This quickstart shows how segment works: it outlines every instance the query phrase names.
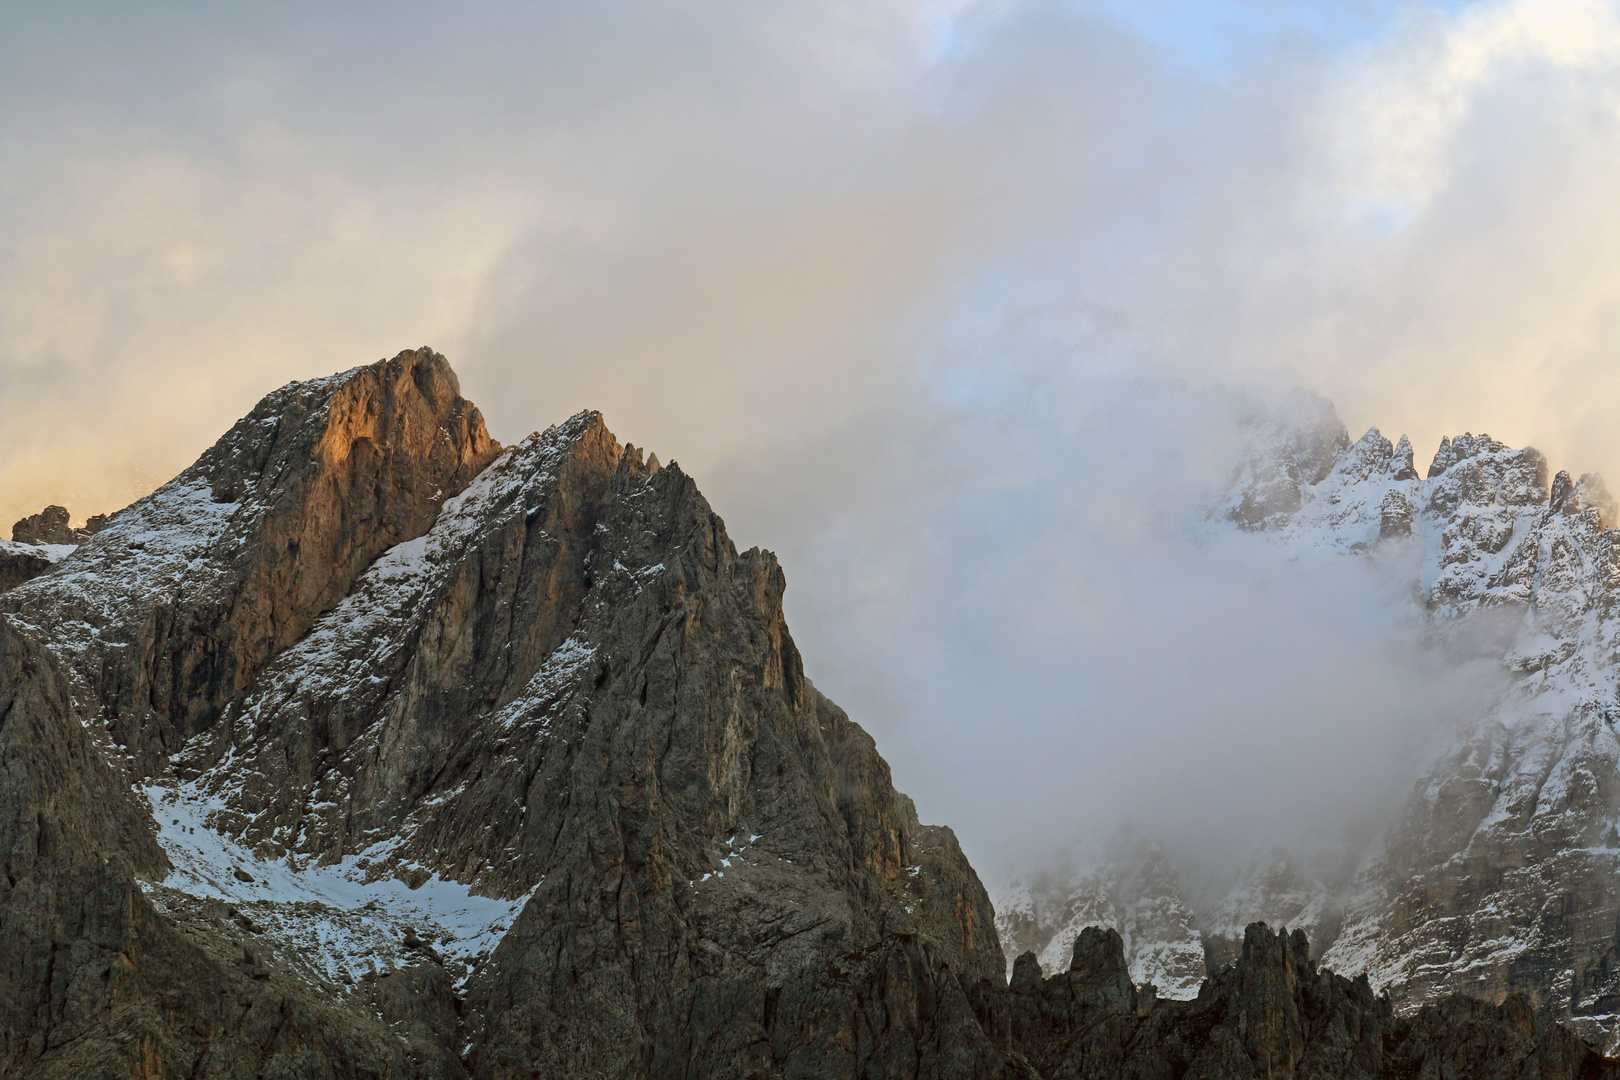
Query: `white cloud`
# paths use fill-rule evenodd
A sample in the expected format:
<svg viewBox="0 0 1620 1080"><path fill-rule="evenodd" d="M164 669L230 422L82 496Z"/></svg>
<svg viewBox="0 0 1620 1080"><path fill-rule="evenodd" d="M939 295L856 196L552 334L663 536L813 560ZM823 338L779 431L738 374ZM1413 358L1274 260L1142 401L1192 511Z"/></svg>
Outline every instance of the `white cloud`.
<svg viewBox="0 0 1620 1080"><path fill-rule="evenodd" d="M742 541L783 548L810 673L881 731L899 773L951 821L1007 821L1006 801L1033 820L1089 814L1146 775L1251 743L1284 760L1340 759L1347 802L1389 752L1391 700L1431 716L1430 676L1401 653L1402 630L1357 621L1366 585L1308 566L1270 578L1242 548L1192 556L1176 546L1172 524L1228 445L1203 397L1120 387L1226 383L1271 396L1296 383L1333 397L1352 427L1410 433L1421 451L1465 428L1542 446L1557 466L1620 473L1620 201L1620 14L1603 2L1478 3L1453 14L1416 5L1362 44L1252 34L1218 69L1186 70L1105 9L1053 3L524 4L485 0L468 4L224 7L8 5L0 45L0 522L60 500L82 515L111 508L183 466L269 387L427 343L446 351L503 439L595 406L621 435L693 470ZM1322 685L1349 696L1332 725L1287 751L1289 724ZM1353 674L1370 666L1401 694L1356 697ZM1255 828L1265 809L1226 801L1210 818ZM1244 656L1286 655L1288 677L1267 684ZM1244 652L1222 630L1236 611L1254 627L1258 649ZM974 751L983 782L940 781L969 767L937 729ZM985 744L973 722L1007 733L1004 747ZM1059 750L1026 760L1043 737Z"/></svg>
<svg viewBox="0 0 1620 1080"><path fill-rule="evenodd" d="M1358 48L1340 60L1323 109L1329 157L1347 199L1423 206L1445 187L1458 163L1448 155L1455 139L1465 131L1472 111L1492 88L1523 74L1597 76L1595 105L1614 106L1615 78L1620 74L1620 12L1602 0L1513 0L1473 6L1452 17L1435 12L1413 15L1396 37Z"/></svg>

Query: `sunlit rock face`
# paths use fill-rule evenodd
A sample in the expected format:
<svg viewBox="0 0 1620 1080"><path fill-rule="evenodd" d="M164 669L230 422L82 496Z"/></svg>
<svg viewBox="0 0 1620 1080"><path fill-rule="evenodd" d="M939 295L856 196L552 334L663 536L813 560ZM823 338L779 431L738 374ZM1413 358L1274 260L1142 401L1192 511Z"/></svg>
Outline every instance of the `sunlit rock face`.
<svg viewBox="0 0 1620 1080"><path fill-rule="evenodd" d="M422 534L433 524L444 502L466 485L497 453L477 409L460 396L456 377L443 357L422 351L324 379L291 384L272 393L180 476L112 518L50 573L0 597L0 609L67 661L78 706L97 717L140 774L154 773L192 737L210 728L271 658L307 632L319 615L342 600L359 574L388 547Z"/></svg>
<svg viewBox="0 0 1620 1080"><path fill-rule="evenodd" d="M867 734L809 683L782 615L783 573L768 551L738 552L689 476L617 441L596 413L584 413L501 449L439 355L422 350L273 392L181 476L70 545L13 544L4 554L40 561L0 601L0 1074L36 1076L579 1077L934 1074L945 1058L991 1077L1004 1061L974 1020L963 987L1001 982L1004 965L987 896L949 829L921 825Z"/></svg>

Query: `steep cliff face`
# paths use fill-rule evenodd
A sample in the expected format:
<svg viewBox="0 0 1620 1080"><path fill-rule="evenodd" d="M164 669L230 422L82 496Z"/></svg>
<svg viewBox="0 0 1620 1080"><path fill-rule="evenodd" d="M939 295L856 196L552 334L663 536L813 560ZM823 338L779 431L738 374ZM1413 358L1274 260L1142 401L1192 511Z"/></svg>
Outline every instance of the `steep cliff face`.
<svg viewBox="0 0 1620 1080"><path fill-rule="evenodd" d="M969 1075L996 1075L1001 1061L967 1011L964 984L999 977L1004 965L987 896L948 829L921 825L867 735L808 682L782 615L783 574L769 552L738 552L688 476L620 444L590 412L498 451L441 357L424 351L273 393L191 469L3 596L7 693L45 703L0 727L19 747L3 844L19 868L2 917L24 944L7 955L14 1023L1 1060L17 1075L440 1076L853 1075L961 1062ZM89 996L56 985L65 977L99 987Z"/></svg>
<svg viewBox="0 0 1620 1080"><path fill-rule="evenodd" d="M297 980L259 964L253 947L230 949L213 927L185 928L163 917L149 901L143 883L163 879L171 868L147 806L74 711L67 672L50 652L0 619L0 882L0 1075L51 1078L263 1075L271 1067L302 1076L413 1075L411 1056L400 1047L394 1016L335 1008Z"/></svg>
<svg viewBox="0 0 1620 1080"><path fill-rule="evenodd" d="M0 592L6 591L44 573L61 557L71 550L71 546L50 547L34 544L0 541Z"/></svg>
<svg viewBox="0 0 1620 1080"><path fill-rule="evenodd" d="M1282 1054L1308 1062L1324 1025L1383 1048L1371 1076L1392 1075L1391 1044L1550 1062L1548 1080L1610 1068L1564 1036L1490 1007L1404 1029L1367 989L1316 975L1294 945L1264 935L1191 1003L1160 1002L1133 984L1122 941L1081 929L1078 909L1059 919L1072 970L1043 981L1033 956L1019 961L1010 990L989 899L949 828L922 825L867 733L811 685L783 616L784 573L768 551L738 551L688 475L620 442L588 411L500 450L440 356L424 350L274 392L184 474L73 546L12 545L47 564L0 595L0 1074L24 1077L589 1077L998 1078L1102 1075L1122 1061L1148 1075L1281 1075ZM1150 844L1133 872L1098 893L1134 919L1137 967L1189 993L1199 948L1160 950L1154 936L1188 932L1185 910L1157 901L1176 878ZM1315 472L1297 466L1303 507ZM1220 1055L1195 1050L1214 1031Z"/></svg>
<svg viewBox="0 0 1620 1080"><path fill-rule="evenodd" d="M345 597L353 580L382 550L427 531L443 502L474 477L496 452L477 409L460 397L454 374L442 356L423 350L324 380L291 384L270 395L181 476L117 515L51 572L0 596L0 611L66 662L77 708L96 719L130 758L137 775L153 775L186 740L209 726L270 658L306 632L316 617Z"/></svg>

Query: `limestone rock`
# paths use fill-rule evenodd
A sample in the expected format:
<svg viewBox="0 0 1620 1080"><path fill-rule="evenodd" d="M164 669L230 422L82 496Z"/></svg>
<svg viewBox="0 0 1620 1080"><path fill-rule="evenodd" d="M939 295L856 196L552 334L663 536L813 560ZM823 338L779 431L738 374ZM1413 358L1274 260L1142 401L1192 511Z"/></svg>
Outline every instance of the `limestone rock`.
<svg viewBox="0 0 1620 1080"><path fill-rule="evenodd" d="M1364 972L1405 1010L1459 991L1498 1001L1520 993L1541 1018L1562 1018L1615 1049L1620 999L1620 956L1612 928L1620 914L1620 892L1614 888L1620 818L1620 746L1614 735L1620 632L1615 599L1620 581L1613 503L1597 476L1549 475L1544 455L1471 433L1443 440L1424 480L1399 469L1368 469L1368 435L1302 491L1298 509L1270 518L1267 531L1277 542L1371 553L1381 540L1410 535L1421 558L1411 588L1434 637L1500 648L1505 681L1498 701L1451 733L1449 743L1417 770L1421 776L1391 827L1360 859L1343 902L1343 926L1322 959L1343 971ZM1276 419L1254 451L1273 461L1248 465L1243 476L1261 476L1291 462ZM1259 917L1300 918L1236 905L1224 921ZM1331 928L1312 915L1319 936Z"/></svg>
<svg viewBox="0 0 1620 1080"><path fill-rule="evenodd" d="M496 451L477 409L460 397L456 377L443 357L424 349L329 378L291 384L270 395L179 477L116 516L55 571L0 596L0 608L67 660L79 708L99 717L141 776L158 773L166 756L216 720L225 706L275 654L304 634L317 616L340 602L359 573L385 548L426 532L442 505L486 465Z"/></svg>
<svg viewBox="0 0 1620 1080"><path fill-rule="evenodd" d="M1317 851L1309 858L1283 848L1274 848L1253 855L1237 872L1216 904L1201 919L1207 967L1213 972L1236 960L1242 949L1247 926L1256 921L1290 926L1305 933L1319 951L1332 946L1344 921L1344 895L1357 868L1357 852L1343 849Z"/></svg>
<svg viewBox="0 0 1620 1080"><path fill-rule="evenodd" d="M1620 1049L1620 956L1613 929L1620 916L1620 764L1615 702L1620 690L1620 612L1614 505L1597 476L1552 476L1543 455L1473 433L1443 440L1425 479L1418 478L1405 437L1393 446L1374 428L1353 443L1334 436L1330 409L1296 401L1254 424L1245 462L1208 516L1264 533L1284 558L1293 547L1363 555L1413 577L1401 591L1417 601L1412 616L1440 646L1499 650L1504 679L1496 701L1449 732L1431 759L1413 764L1418 780L1393 824L1372 845L1310 861L1286 852L1261 853L1189 904L1213 969L1237 956L1245 924L1259 918L1306 929L1335 969L1367 976L1407 1013L1456 991L1499 1002L1520 993L1542 1020L1561 1019L1613 1050ZM997 905L1008 953L1046 945L1033 931L1055 905L1027 884ZM1075 905L1072 920L1119 926L1130 953L1138 939L1106 905ZM1311 447L1326 448L1325 468L1316 463ZM1286 499L1275 497L1283 478L1292 486Z"/></svg>
<svg viewBox="0 0 1620 1080"><path fill-rule="evenodd" d="M1256 426L1251 436L1251 451L1245 456L1242 470L1231 486L1236 495L1224 510L1224 516L1245 529L1256 530L1270 529L1300 508L1304 490L1320 482L1349 444L1343 425L1330 403L1306 391L1293 390L1277 413ZM1384 464L1388 462L1390 450L1387 440L1382 446Z"/></svg>
<svg viewBox="0 0 1620 1080"><path fill-rule="evenodd" d="M1387 539L1411 536L1413 509L1404 492L1392 490L1386 492L1380 504L1380 539Z"/></svg>
<svg viewBox="0 0 1620 1080"><path fill-rule="evenodd" d="M1175 871L1156 841L1122 830L1103 845L1073 851L1059 864L1025 873L1001 892L996 901L996 919L1005 955L1031 951L1047 969L1063 970L1081 932L1088 927L1111 927L1120 934L1131 977L1140 984L1153 984L1157 993L1170 998L1193 998L1207 970L1198 921L1183 894Z"/></svg>
<svg viewBox="0 0 1620 1080"><path fill-rule="evenodd" d="M56 560L52 550L39 545L0 541L0 592L4 592L38 576L50 568Z"/></svg>
<svg viewBox="0 0 1620 1080"><path fill-rule="evenodd" d="M1001 1060L974 1023L963 985L1002 976L1003 962L988 898L948 828L922 826L866 734L809 683L782 616L783 573L768 551L738 552L688 476L618 443L592 412L498 451L440 356L424 351L274 393L180 478L126 511L49 573L5 594L5 626L54 666L61 723L81 736L137 825L108 888L165 950L192 943L184 968L155 963L118 998L178 1020L139 1028L126 1012L97 1010L75 1047L105 1046L109 1070L129 1072L129 1046L178 1073L324 1075L730 1075L745 1067L836 1076L912 1068L997 1076ZM274 990L282 1012L305 1026L291 1046L151 996L170 977L258 1000ZM12 1059L44 1075L86 1067L45 1042L19 1044ZM120 775L145 787L133 800Z"/></svg>
<svg viewBox="0 0 1620 1080"><path fill-rule="evenodd" d="M69 513L65 507L54 505L45 508L42 512L20 520L12 526L12 542L19 544L60 546L75 545L83 542L106 525L107 515L96 515L89 518L84 527L71 528Z"/></svg>

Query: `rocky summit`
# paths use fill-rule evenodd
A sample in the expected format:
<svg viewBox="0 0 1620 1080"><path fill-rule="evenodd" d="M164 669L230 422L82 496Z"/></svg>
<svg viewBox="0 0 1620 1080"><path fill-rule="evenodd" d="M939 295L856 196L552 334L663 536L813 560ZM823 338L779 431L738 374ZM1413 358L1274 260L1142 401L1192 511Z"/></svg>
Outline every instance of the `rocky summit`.
<svg viewBox="0 0 1620 1080"><path fill-rule="evenodd" d="M59 507L24 521L0 559L0 1076L36 1078L811 1078L1613 1076L1617 1067L1517 996L1496 1005L1450 998L1398 1017L1389 997L1315 968L1304 938L1249 926L1233 959L1182 1003L1136 983L1119 934L1065 924L1068 968L1045 978L1033 953L1007 967L988 896L948 828L921 824L868 735L809 682L782 613L784 574L769 551L738 551L689 476L618 439L587 411L504 448L493 441L444 358L426 349L273 392L177 478L93 528L73 530ZM1146 848L1134 878L1096 883L1097 903L1130 906L1144 935L1178 923L1178 911L1143 904L1166 871ZM1281 480L1244 513L1262 524L1297 507ZM1185 976L1183 952L1132 951Z"/></svg>
<svg viewBox="0 0 1620 1080"><path fill-rule="evenodd" d="M996 905L1003 941L1014 948L1044 948L1043 961L1081 929L1070 913L1086 905L1099 880L1113 883L1113 903L1091 920L1120 930L1136 977L1149 973L1144 958L1204 951L1206 970L1216 971L1239 952L1246 923L1259 919L1307 930L1325 966L1367 979L1404 1014L1459 993L1501 1003L1518 994L1540 1022L1558 1020L1615 1054L1620 1048L1620 672L1620 543L1615 504L1598 476L1554 473L1541 453L1470 433L1448 438L1421 471L1405 436L1393 443L1374 428L1353 441L1328 401L1297 391L1275 412L1249 423L1247 451L1227 494L1208 509L1211 526L1245 530L1276 546L1279 560L1311 551L1374 564L1442 655L1477 658L1497 676L1480 687L1483 704L1426 743L1403 804L1371 844L1304 852L1264 850L1229 871L1224 889L1206 904L1190 904L1173 872L1148 872L1140 850L1103 849L1015 881ZM1190 981L1155 975L1163 989L1186 998ZM1187 917L1144 921L1137 912L1183 912Z"/></svg>

